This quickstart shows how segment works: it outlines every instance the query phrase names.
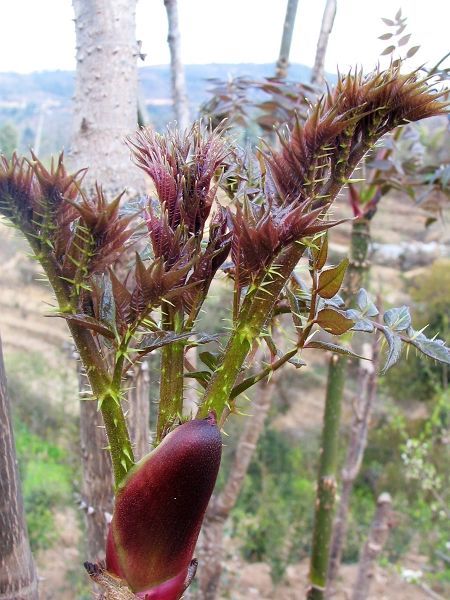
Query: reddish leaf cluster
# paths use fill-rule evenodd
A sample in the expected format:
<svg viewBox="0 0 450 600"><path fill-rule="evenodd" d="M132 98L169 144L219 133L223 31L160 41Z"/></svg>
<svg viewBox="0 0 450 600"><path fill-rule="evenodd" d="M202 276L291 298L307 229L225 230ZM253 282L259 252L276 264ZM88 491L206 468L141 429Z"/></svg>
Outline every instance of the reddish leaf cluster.
<svg viewBox="0 0 450 600"><path fill-rule="evenodd" d="M207 131L198 123L184 135L172 130L162 137L149 129L140 130L129 142L137 165L152 178L158 196L159 208L150 199L147 210L147 224L155 257L163 259L165 270L173 270L176 266L185 272L185 290L183 301L186 309L195 311L206 294L214 274L228 255L230 244L230 235L227 231L227 221L224 210L219 207L209 226L209 237L206 247L202 248L202 240L219 183L212 180L223 165L229 151L218 131Z"/></svg>
<svg viewBox="0 0 450 600"><path fill-rule="evenodd" d="M229 150L220 135L215 131L205 131L198 122L191 130L183 135L174 130L169 130L166 135L160 135L149 129L142 129L134 137L129 139L129 144L134 156L136 164L148 174L153 180L161 207L161 212L166 213L169 227L174 231L180 224L184 225L191 234L202 235L219 184L212 184L213 177L222 164Z"/></svg>
<svg viewBox="0 0 450 600"><path fill-rule="evenodd" d="M346 164L357 163L366 151L383 135L399 125L443 113L447 105L439 100L439 95L428 89L426 81L419 79L417 72L407 75L400 74L399 68L393 68L365 76L360 72L340 77L334 90L329 92L315 107L303 125L298 119L287 136L280 135L281 151L269 151L266 155L266 160L276 191L275 199L279 202L295 203L319 196L326 187L327 180L331 177L340 178Z"/></svg>

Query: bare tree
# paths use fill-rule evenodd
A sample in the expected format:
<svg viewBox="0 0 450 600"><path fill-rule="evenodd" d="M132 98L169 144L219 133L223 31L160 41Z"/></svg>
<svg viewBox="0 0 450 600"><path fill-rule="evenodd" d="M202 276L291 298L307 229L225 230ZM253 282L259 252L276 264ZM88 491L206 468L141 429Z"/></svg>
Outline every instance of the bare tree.
<svg viewBox="0 0 450 600"><path fill-rule="evenodd" d="M73 0L75 16L77 61L76 84L74 110L74 130L71 147L72 164L78 168L90 166L86 181L89 185L97 180L114 192L121 191L125 184L139 190L143 183L138 170L131 166L128 150L122 139L137 128L137 58L140 54L135 35L135 20L136 0Z"/></svg>
<svg viewBox="0 0 450 600"><path fill-rule="evenodd" d="M354 482L359 473L367 442L367 437L372 410L377 397L377 377L379 362L379 347L375 337L370 351L372 362L362 360L359 366L358 391L351 426L350 437L345 462L342 471L342 485L338 510L334 525L330 553L330 559L328 577L328 586L332 585L337 576L341 561L342 552L347 533L349 508Z"/></svg>
<svg viewBox="0 0 450 600"><path fill-rule="evenodd" d="M139 170L134 167L129 159L129 153L123 138L137 128L138 93L137 84L137 59L141 52L135 36L135 20L136 0L73 0L75 16L77 60L76 84L74 114L74 131L71 148L71 163L74 168L90 167L85 180L87 189L98 181L109 196L119 193L125 185L131 186L132 192L140 191L144 187ZM104 556L108 517L112 510L112 479L111 464L101 414L95 401L82 401L80 411L81 456L83 469L82 502L87 518L87 537L90 558L98 560ZM86 379L80 374L80 392L86 396ZM132 381L128 386L133 390L137 390L137 383ZM145 430L146 418L142 415L141 425ZM133 402L137 394L133 391Z"/></svg>
<svg viewBox="0 0 450 600"><path fill-rule="evenodd" d="M367 600L371 583L373 579L373 571L375 563L383 548L388 538L390 530L392 526L392 501L389 493L382 493L378 498L377 503L377 507L374 519L372 523L368 539L362 551L357 578L353 593L352 600Z"/></svg>
<svg viewBox="0 0 450 600"><path fill-rule="evenodd" d="M252 409L253 415L247 418L241 435L239 439L228 479L223 489L218 495L213 497L208 508L202 530L200 546L200 560L201 568L198 573L200 596L201 600L213 600L217 597L222 569L224 527L232 509L235 505L241 490L248 469L259 439L263 431L266 418L270 409L277 376L273 375L269 381L264 380L259 383Z"/></svg>
<svg viewBox="0 0 450 600"><path fill-rule="evenodd" d="M183 64L181 58L181 50L177 0L164 0L168 22L168 42L171 58L171 69L172 95L177 123L180 130L184 130L188 128L190 123L190 117L184 70Z"/></svg>
<svg viewBox="0 0 450 600"><path fill-rule="evenodd" d="M326 4L323 16L322 23L317 45L315 61L312 72L311 78L311 82L319 86L323 84L324 80L324 64L329 38L333 27L337 6L336 0L326 0Z"/></svg>
<svg viewBox="0 0 450 600"><path fill-rule="evenodd" d="M0 488L0 599L5 600L38 600L38 594L37 579L27 533L20 482L17 463L9 400L7 393L6 379L0 338Z"/></svg>
<svg viewBox="0 0 450 600"><path fill-rule="evenodd" d="M287 5L279 55L279 56L276 66L276 76L282 78L286 78L289 64L289 57L298 5L298 0L288 0Z"/></svg>

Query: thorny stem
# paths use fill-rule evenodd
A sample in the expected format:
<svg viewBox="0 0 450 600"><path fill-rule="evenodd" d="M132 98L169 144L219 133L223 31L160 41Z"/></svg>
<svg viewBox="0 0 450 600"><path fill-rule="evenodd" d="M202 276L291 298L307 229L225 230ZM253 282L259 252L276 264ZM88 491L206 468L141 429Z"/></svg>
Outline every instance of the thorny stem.
<svg viewBox="0 0 450 600"><path fill-rule="evenodd" d="M264 325L270 317L277 299L282 289L305 250L305 246L299 242L292 244L282 251L275 261L277 272L267 272L261 284L257 288L256 293L248 293L244 301L224 354L222 363L211 378L198 413L198 418L204 418L211 410L215 410L219 419L228 403L233 387L247 355L255 339L259 336ZM351 153L342 176L337 180L332 177L325 184L320 194L320 205L327 206L331 204L357 165L376 140L359 142Z"/></svg>
<svg viewBox="0 0 450 600"><path fill-rule="evenodd" d="M294 243L281 253L276 261L276 268L266 273L262 281L256 289L248 292L241 308L239 318L234 328L224 353L223 362L213 375L210 381L198 413L198 418L204 418L211 410L215 411L219 420L224 409L228 404L232 390L246 357L254 342L260 334L265 324L270 318L277 299L285 283L304 252L305 246L300 243Z"/></svg>
<svg viewBox="0 0 450 600"><path fill-rule="evenodd" d="M328 370L328 382L325 401L325 413L322 434L322 453L317 486L310 568L310 577L311 587L307 596L309 600L323 600L327 579L337 482L336 484L337 464L335 459L337 455L341 417L341 410L348 359L342 355L334 354L330 358ZM346 282L343 295L347 299L351 299L364 283L368 268L367 259L370 237L369 221L364 218L353 222L351 239L350 262L346 277Z"/></svg>
<svg viewBox="0 0 450 600"><path fill-rule="evenodd" d="M90 383L94 395L98 400L100 409L103 417L111 455L116 489L118 487L129 469L134 463L133 453L125 418L120 401L120 380L113 382L105 366L105 362L91 332L68 320L68 325ZM25 235L46 274L55 294L61 313L67 314L73 312L68 287L59 275L58 268L51 256L43 252L34 236Z"/></svg>
<svg viewBox="0 0 450 600"><path fill-rule="evenodd" d="M308 600L322 600L324 596L327 575L329 550L332 528L333 513L336 491L336 481L335 476L337 465L339 438L339 427L341 411L341 401L344 384L344 369L334 370L330 369L327 384L327 396L323 424L320 462L318 474L315 517L310 568L310 581L311 585L307 596ZM331 363L337 359L335 354L331 358Z"/></svg>
<svg viewBox="0 0 450 600"><path fill-rule="evenodd" d="M161 353L160 394L156 441L157 444L161 441L167 429L182 412L183 406L183 383L184 361L184 346L183 342L174 342L163 347ZM162 322L164 330L180 332L183 328L182 315L166 302L162 307Z"/></svg>

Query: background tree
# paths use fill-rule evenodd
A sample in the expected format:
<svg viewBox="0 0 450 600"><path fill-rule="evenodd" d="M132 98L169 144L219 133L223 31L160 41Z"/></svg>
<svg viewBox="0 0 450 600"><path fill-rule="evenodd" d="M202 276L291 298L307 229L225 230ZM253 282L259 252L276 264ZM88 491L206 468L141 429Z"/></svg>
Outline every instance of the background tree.
<svg viewBox="0 0 450 600"><path fill-rule="evenodd" d="M337 8L337 4L336 0L326 0L320 32L317 45L315 60L310 81L315 85L322 86L324 82L324 67L325 57L329 39L333 26Z"/></svg>
<svg viewBox="0 0 450 600"><path fill-rule="evenodd" d="M135 22L136 0L73 0L76 36L76 81L74 105L74 123L70 154L71 164L76 168L90 167L85 184L92 185L96 180L101 181L107 190L115 193L123 188L124 183L138 191L142 189L142 180L130 164L128 151L124 143L124 137L136 129L138 100L137 87L137 60L139 49L136 40L136 26Z"/></svg>
<svg viewBox="0 0 450 600"><path fill-rule="evenodd" d="M37 577L29 543L24 513L22 496L15 448L7 386L1 343L0 338L0 490L0 597L5 600L38 600L38 590Z"/></svg>
<svg viewBox="0 0 450 600"><path fill-rule="evenodd" d="M3 155L7 156L11 156L14 151L17 150L19 139L18 133L16 129L12 123L6 122L0 128L0 151Z"/></svg>
<svg viewBox="0 0 450 600"><path fill-rule="evenodd" d="M74 107L74 123L70 157L70 162L76 170L90 165L85 182L91 189L96 181L101 181L105 194L116 195L124 186L130 186L134 194L143 191L144 185L137 169L133 168L123 138L137 127L138 92L137 83L137 58L140 54L135 33L136 0L74 0L77 55L76 84ZM85 509L88 527L88 546L92 557L103 557L109 516L112 514L112 473L109 453L104 450L107 444L101 413L97 409L96 402L89 401L90 387L85 376L81 373L80 385L84 398L80 405L81 455L84 475L82 485L82 505ZM149 439L147 414L148 386L137 364L134 375L129 382L130 393L133 397L133 410L128 415L134 418L131 429L140 440ZM139 452L143 451L140 441Z"/></svg>
<svg viewBox="0 0 450 600"><path fill-rule="evenodd" d="M285 78L287 75L289 63L289 57L295 23L298 4L298 0L287 0L287 4L280 49L279 56L276 65L276 76L280 78Z"/></svg>
<svg viewBox="0 0 450 600"><path fill-rule="evenodd" d="M190 115L183 64L181 58L181 40L178 17L178 7L177 0L164 0L167 15L168 25L168 37L167 39L170 51L171 61L171 74L172 96L176 120L181 131L187 129L190 123Z"/></svg>

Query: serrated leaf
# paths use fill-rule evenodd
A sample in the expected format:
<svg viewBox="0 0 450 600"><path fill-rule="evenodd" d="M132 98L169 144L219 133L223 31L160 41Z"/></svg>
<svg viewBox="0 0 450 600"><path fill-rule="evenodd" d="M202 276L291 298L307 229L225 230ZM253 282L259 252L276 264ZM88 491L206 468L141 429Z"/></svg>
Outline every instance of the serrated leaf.
<svg viewBox="0 0 450 600"><path fill-rule="evenodd" d="M312 340L304 346L305 349L310 348L327 350L336 353L343 355L350 356L356 358L370 360L366 357L360 356L349 349L332 343L318 340Z"/></svg>
<svg viewBox="0 0 450 600"><path fill-rule="evenodd" d="M80 326L95 332L109 339L115 339L114 332L110 329L105 324L90 316L83 313L75 314L67 314L61 313L56 316L60 316L67 320Z"/></svg>
<svg viewBox="0 0 450 600"><path fill-rule="evenodd" d="M404 331L408 329L411 325L411 316L409 310L409 308L405 305L397 308L390 309L384 313L383 318L384 323L390 328L395 331Z"/></svg>
<svg viewBox="0 0 450 600"><path fill-rule="evenodd" d="M411 48L410 48L406 54L406 58L410 58L416 54L420 47L421 46L415 46Z"/></svg>
<svg viewBox="0 0 450 600"><path fill-rule="evenodd" d="M450 364L450 351L443 341L439 339L432 340L427 338L422 334L418 334L411 342L417 349L425 355L442 363L446 364Z"/></svg>
<svg viewBox="0 0 450 600"><path fill-rule="evenodd" d="M338 266L323 270L319 276L317 293L323 298L330 299L338 293L341 287L349 261L346 257Z"/></svg>
<svg viewBox="0 0 450 600"><path fill-rule="evenodd" d="M391 45L384 49L384 50L381 54L381 56L387 55L392 53L395 49L395 45Z"/></svg>
<svg viewBox="0 0 450 600"><path fill-rule="evenodd" d="M401 353L402 341L400 337L387 327L382 327L382 331L385 337L388 346L386 360L381 372L384 374L392 366L399 360Z"/></svg>
<svg viewBox="0 0 450 600"><path fill-rule="evenodd" d="M347 318L341 313L329 308L325 308L318 313L317 318L317 322L322 329L334 335L341 335L353 327L354 321Z"/></svg>
<svg viewBox="0 0 450 600"><path fill-rule="evenodd" d="M373 317L378 316L379 312L375 305L369 296L364 288L361 288L357 295L356 302L361 311L364 316Z"/></svg>

